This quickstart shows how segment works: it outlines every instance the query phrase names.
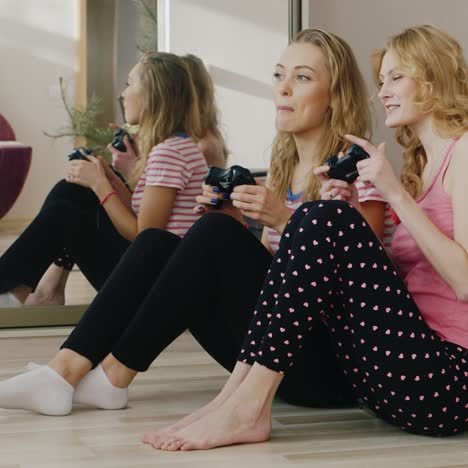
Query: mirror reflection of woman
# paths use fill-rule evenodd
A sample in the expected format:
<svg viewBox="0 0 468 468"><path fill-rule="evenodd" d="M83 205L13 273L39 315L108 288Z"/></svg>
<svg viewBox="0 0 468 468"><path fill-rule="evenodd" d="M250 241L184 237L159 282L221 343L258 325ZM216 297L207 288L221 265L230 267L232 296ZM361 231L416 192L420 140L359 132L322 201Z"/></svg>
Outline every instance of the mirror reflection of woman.
<svg viewBox="0 0 468 468"><path fill-rule="evenodd" d="M216 105L213 82L202 60L198 57L190 54L181 57L188 69L189 74L193 84L194 90L202 132L200 137L196 142L199 149L203 154L208 165L224 167L228 157L228 151L220 129L218 110ZM75 264L75 260L67 248L63 248L37 284L33 292L27 296L24 302L25 305L62 305L66 303L65 290L68 278ZM108 149L112 154L112 166L127 180L132 177L135 166L139 158L138 145L130 142L129 138L125 135L124 140L126 151L120 152L109 143ZM115 124L111 124L112 128L116 129L120 128ZM133 140L137 140L139 135L135 135ZM115 184L121 185L116 179ZM123 191L124 196L128 195Z"/></svg>

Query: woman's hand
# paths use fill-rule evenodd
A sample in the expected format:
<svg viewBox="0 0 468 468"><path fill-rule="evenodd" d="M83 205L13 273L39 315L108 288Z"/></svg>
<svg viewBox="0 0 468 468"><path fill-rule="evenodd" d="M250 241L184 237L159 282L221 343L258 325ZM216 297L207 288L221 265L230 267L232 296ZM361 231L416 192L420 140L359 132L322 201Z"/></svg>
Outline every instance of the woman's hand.
<svg viewBox="0 0 468 468"><path fill-rule="evenodd" d="M197 206L195 206L194 210L197 214L202 215L209 211L213 211L229 215L241 222L244 222L241 212L236 208L235 208L230 200L228 194L220 192L219 188L204 184L202 187L202 194L196 197ZM222 200L222 204L218 203Z"/></svg>
<svg viewBox="0 0 468 468"><path fill-rule="evenodd" d="M341 200L346 201L356 207L359 205L358 194L357 190L354 184L349 184L344 181L336 179L330 179L328 176L328 172L330 168L328 165L323 165L314 169L313 173L318 177L322 184L320 192L320 198L324 200ZM344 153L340 153L337 157L342 157Z"/></svg>
<svg viewBox="0 0 468 468"><path fill-rule="evenodd" d="M123 141L126 148L126 152L120 152L110 144L106 148L111 152L112 156L112 166L118 171L126 177L130 176L135 166L136 162L138 158L138 155L134 147L130 142L128 136L125 136Z"/></svg>
<svg viewBox="0 0 468 468"><path fill-rule="evenodd" d="M266 187L257 179L257 185L243 185L235 187L231 194L230 198L234 207L238 208L243 215L255 220L264 225L272 228L281 233L290 217L291 213L282 200L273 192Z"/></svg>
<svg viewBox="0 0 468 468"><path fill-rule="evenodd" d="M345 135L346 139L360 146L369 154L370 158L362 160L357 163L357 168L362 181L371 183L380 193L384 199L392 205L391 199L402 195L404 188L396 176L386 156L385 147L385 143L381 143L377 147L368 141L364 139L351 135Z"/></svg>
<svg viewBox="0 0 468 468"><path fill-rule="evenodd" d="M77 184L89 188L95 192L97 192L98 188L106 183L110 183L106 175L105 161L101 157L97 157L86 155L84 155L88 161L82 160L73 160L68 163L66 178L68 182Z"/></svg>

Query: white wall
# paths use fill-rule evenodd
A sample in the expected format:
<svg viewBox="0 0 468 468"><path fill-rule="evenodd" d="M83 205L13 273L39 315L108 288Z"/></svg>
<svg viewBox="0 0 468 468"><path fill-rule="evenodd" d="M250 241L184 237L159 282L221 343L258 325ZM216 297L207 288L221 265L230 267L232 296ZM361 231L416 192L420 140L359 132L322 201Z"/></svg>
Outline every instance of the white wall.
<svg viewBox="0 0 468 468"><path fill-rule="evenodd" d="M66 156L70 151L72 143L64 139L54 141L44 135L43 130L52 132L64 125L66 116L63 106L58 96L58 80L60 75L70 82L69 87L72 99L74 95L73 82L75 73L76 39L77 29L75 24L78 12L77 0L0 0L0 52L2 73L0 91L0 112L10 121L18 140L33 147L32 166L25 187L17 202L5 218L30 218L37 212L45 196L56 181L64 176Z"/></svg>
<svg viewBox="0 0 468 468"><path fill-rule="evenodd" d="M282 50L288 45L288 2L283 0L166 0L159 2L159 15L169 20L169 30L161 31L160 44L165 49L178 54L191 53L198 55L208 64L216 86L217 97L228 145L232 151L230 163L237 163L252 167L266 167L269 163L271 143L275 133L274 124L274 110L270 92L271 78L274 67ZM164 37L168 38L169 44L164 44Z"/></svg>
<svg viewBox="0 0 468 468"><path fill-rule="evenodd" d="M388 37L398 33L408 26L429 23L444 29L455 37L464 47L466 58L468 51L468 0L394 0L390 1L374 0L308 0L308 23L305 17L304 27L313 27L325 29L330 32L336 33L348 42L354 51L368 83L369 92L375 96L376 90L372 76L370 57L372 51L379 47L383 47ZM384 120L382 108L378 100L373 98L377 124L374 134L374 141L386 140L390 158L397 169L401 167L401 149L394 141L394 132L383 127Z"/></svg>

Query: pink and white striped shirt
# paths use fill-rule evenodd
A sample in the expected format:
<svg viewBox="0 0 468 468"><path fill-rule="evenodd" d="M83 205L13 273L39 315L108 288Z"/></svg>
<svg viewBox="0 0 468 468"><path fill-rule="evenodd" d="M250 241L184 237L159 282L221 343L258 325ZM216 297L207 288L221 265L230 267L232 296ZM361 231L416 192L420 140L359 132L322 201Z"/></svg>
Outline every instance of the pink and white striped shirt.
<svg viewBox="0 0 468 468"><path fill-rule="evenodd" d="M362 203L368 201L379 201L384 202L383 198L373 185L364 183L358 179L355 184L358 192L359 202ZM390 207L386 202L384 216L384 231L383 244L386 249L390 249L391 245L392 237L395 227L391 217ZM268 235L268 240L274 253L278 250L279 243L281 236L278 232L270 228L266 228ZM292 202L286 199L286 207L293 213L305 202L300 199Z"/></svg>
<svg viewBox="0 0 468 468"><path fill-rule="evenodd" d="M200 217L192 211L196 203L195 197L202 193L201 187L208 168L204 157L193 140L189 137L173 136L152 148L145 167L132 195L132 207L137 216L141 206L145 186L159 186L177 188L177 193L169 220L165 229L183 238L187 231Z"/></svg>

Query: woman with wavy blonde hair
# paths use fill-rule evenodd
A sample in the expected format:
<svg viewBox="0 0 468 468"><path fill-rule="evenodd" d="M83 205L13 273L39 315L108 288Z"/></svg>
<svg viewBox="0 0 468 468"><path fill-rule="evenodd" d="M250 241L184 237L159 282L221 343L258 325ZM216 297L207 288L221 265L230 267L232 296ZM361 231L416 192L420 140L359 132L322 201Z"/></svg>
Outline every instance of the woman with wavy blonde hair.
<svg viewBox="0 0 468 468"><path fill-rule="evenodd" d="M468 225L466 220L468 159L468 106L467 69L460 47L452 37L432 26L411 27L392 38L384 49L377 54L376 69L380 87L378 95L386 111L386 126L399 129L399 139L406 147L406 168L400 183L386 157L384 142L376 147L367 140L348 134L346 139L364 148L371 157L357 163L360 179L373 186L392 207L399 222L393 239L391 259L366 221L344 195L339 201L329 192L342 185L331 180L321 188L324 200L307 202L295 212L284 230L279 249L264 282L250 327L240 351L238 361L224 389L207 410L196 415L175 432L147 436L146 440L158 448L169 450L209 449L217 446L266 441L270 436L273 397L283 378L299 363L318 323L323 322L337 354L340 367L357 395L379 418L408 432L434 436L451 435L466 431L468 423ZM303 368L318 385L322 377L310 366ZM321 167L316 172L323 175L327 168Z"/></svg>
<svg viewBox="0 0 468 468"><path fill-rule="evenodd" d="M228 158L229 152L219 127L219 113L216 104L214 88L213 82L202 60L198 57L192 54L187 54L181 57L188 67L196 92L202 127L205 131L204 135L198 142L198 146L204 155L208 166L225 167Z"/></svg>
<svg viewBox="0 0 468 468"><path fill-rule="evenodd" d="M323 118L323 125L327 125L327 131L323 132L318 143L318 150L314 161L316 165L321 165L331 156L345 150L350 145L343 136L348 133L370 136L371 121L365 84L353 54L348 44L339 37L320 30L312 30L308 29L300 32L293 41L298 44L311 44L319 48L327 58L327 65L331 79L329 85L329 106ZM299 161L298 153L293 134L279 129L273 145L271 165L269 178L272 189L281 197L285 197ZM321 186L320 180L311 172L307 177L305 188L304 199L310 200L318 198Z"/></svg>
<svg viewBox="0 0 468 468"><path fill-rule="evenodd" d="M423 113L432 113L434 125L440 135L446 138L461 137L468 129L468 75L462 48L450 35L430 25L407 29L403 34L392 39L385 48L374 54L374 72L376 80L380 84L379 74L385 54L390 51L398 58L400 70L418 82L419 86L413 101ZM397 140L405 149L401 180L406 190L415 198L420 195L424 186L422 175L428 161L426 151L417 134L406 124L397 129Z"/></svg>

